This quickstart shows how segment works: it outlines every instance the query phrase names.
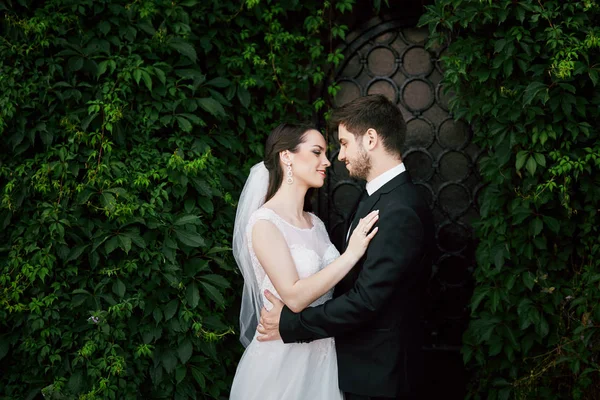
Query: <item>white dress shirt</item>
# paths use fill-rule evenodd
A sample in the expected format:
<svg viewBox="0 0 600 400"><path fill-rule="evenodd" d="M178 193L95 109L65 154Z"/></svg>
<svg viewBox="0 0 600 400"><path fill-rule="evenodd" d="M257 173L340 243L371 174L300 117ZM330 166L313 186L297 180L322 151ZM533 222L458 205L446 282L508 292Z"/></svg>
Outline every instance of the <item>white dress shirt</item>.
<svg viewBox="0 0 600 400"><path fill-rule="evenodd" d="M375 178L366 184L366 189L369 196L382 187L387 183L397 176L406 171L406 169L403 163L402 163L388 170Z"/></svg>

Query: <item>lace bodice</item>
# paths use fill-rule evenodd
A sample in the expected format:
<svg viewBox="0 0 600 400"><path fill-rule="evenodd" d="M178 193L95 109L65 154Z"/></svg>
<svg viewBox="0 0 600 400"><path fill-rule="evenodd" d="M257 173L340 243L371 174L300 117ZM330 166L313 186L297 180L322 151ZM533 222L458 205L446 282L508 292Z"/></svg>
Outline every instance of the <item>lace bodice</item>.
<svg viewBox="0 0 600 400"><path fill-rule="evenodd" d="M308 277L317 272L335 260L340 254L330 240L324 224L318 217L310 212L313 228L302 229L290 224L269 208L263 207L253 213L249 220L246 232L254 272L257 280L263 303L268 310L273 306L264 296L264 290L267 289L281 299L275 288L257 258L252 245L252 230L257 220L267 220L271 222L280 230L288 245L300 279ZM332 298L332 289L311 304L310 306L319 305Z"/></svg>

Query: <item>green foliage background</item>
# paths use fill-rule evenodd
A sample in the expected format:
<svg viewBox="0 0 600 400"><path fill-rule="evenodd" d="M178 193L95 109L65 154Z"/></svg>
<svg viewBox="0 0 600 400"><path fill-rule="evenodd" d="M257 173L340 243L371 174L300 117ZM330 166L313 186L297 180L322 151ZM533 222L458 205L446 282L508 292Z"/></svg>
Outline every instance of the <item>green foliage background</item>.
<svg viewBox="0 0 600 400"><path fill-rule="evenodd" d="M0 308L0 397L30 399L42 392L49 398L226 398L241 350L235 333L240 282L229 248L236 201L250 165L260 159L265 136L279 121L310 119L314 112L325 112L325 99L309 97L343 56L331 44L349 29L335 22L341 14L352 12L353 0L326 1L138 0L51 0L44 2L0 0ZM432 39L451 43L444 58L445 84L455 95L452 101L453 115L472 124L476 142L486 151L478 165L485 187L478 198L482 218L475 226L478 239L476 287L471 303L472 321L464 338L463 359L474 370L469 398L592 399L599 394L600 262L599 222L600 186L600 95L598 91L600 60L600 8L595 1L436 0L420 21L429 27Z"/></svg>
<svg viewBox="0 0 600 400"><path fill-rule="evenodd" d="M313 86L322 84L327 69L341 61L341 52L331 50L331 41L345 36L348 27L334 23L336 16L351 11L354 0L327 1L129 0L50 0L44 2L0 0L0 197L0 397L30 399L43 392L48 399L128 398L226 398L241 350L237 337L237 299L241 283L229 248L237 197L243 185L249 166L260 159L266 134L280 121L309 119L326 101L309 97Z"/></svg>
<svg viewBox="0 0 600 400"><path fill-rule="evenodd" d="M600 7L596 1L483 0L479 1L437 0L421 19L421 24L430 27L431 39L450 43L444 61L446 88L455 94L452 104L454 117L472 123L475 142L486 151L478 166L485 186L478 200L482 217L475 227L479 244L477 250L476 288L470 304L472 320L464 338L463 356L474 374L468 398L497 399L521 398L544 399L597 399L600 394L599 360L600 342L600 134L600 93L598 89L600 66Z"/></svg>

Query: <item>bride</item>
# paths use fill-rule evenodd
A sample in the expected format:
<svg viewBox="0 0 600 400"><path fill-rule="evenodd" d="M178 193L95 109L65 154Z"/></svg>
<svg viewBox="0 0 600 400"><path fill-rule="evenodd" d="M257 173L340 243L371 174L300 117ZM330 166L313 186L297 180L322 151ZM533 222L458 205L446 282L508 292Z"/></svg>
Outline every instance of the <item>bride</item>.
<svg viewBox="0 0 600 400"><path fill-rule="evenodd" d="M271 309L271 303L263 296L266 288L278 297L294 312L323 303L332 297L333 288L352 268L364 254L377 229L370 230L378 219L378 212L374 211L363 219L349 240L348 248L341 256L331 242L322 221L315 214L303 212L305 196L309 188L320 188L324 184L326 168L331 165L326 156L326 141L316 129L302 125L282 124L272 131L266 142L264 161L252 168L239 201L234 228L233 252L244 279L244 288L240 318L241 340L246 349L237 368L230 395L231 400L329 400L342 399L343 395L338 386L337 365L334 338L327 338L313 341L309 343L285 344L281 341L261 342L256 340L256 328L261 306Z"/></svg>

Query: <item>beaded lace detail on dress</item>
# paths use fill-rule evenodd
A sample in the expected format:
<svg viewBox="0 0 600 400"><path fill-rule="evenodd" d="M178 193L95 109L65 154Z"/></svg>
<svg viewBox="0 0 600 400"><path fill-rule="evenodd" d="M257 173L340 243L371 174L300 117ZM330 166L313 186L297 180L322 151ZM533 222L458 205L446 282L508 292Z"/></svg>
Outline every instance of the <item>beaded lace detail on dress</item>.
<svg viewBox="0 0 600 400"><path fill-rule="evenodd" d="M257 220L267 220L273 223L281 232L288 245L300 279L306 278L319 271L339 257L339 253L330 240L323 222L313 214L309 212L313 224L312 228L305 229L296 227L283 220L279 215L269 208L263 207L252 213L246 231L253 268L261 293L266 289L272 292L276 297L281 298L258 260L254 251L252 243L252 230ZM330 290L311 304L310 306L320 305L332 298L333 290ZM263 304L270 310L271 303L262 295Z"/></svg>

